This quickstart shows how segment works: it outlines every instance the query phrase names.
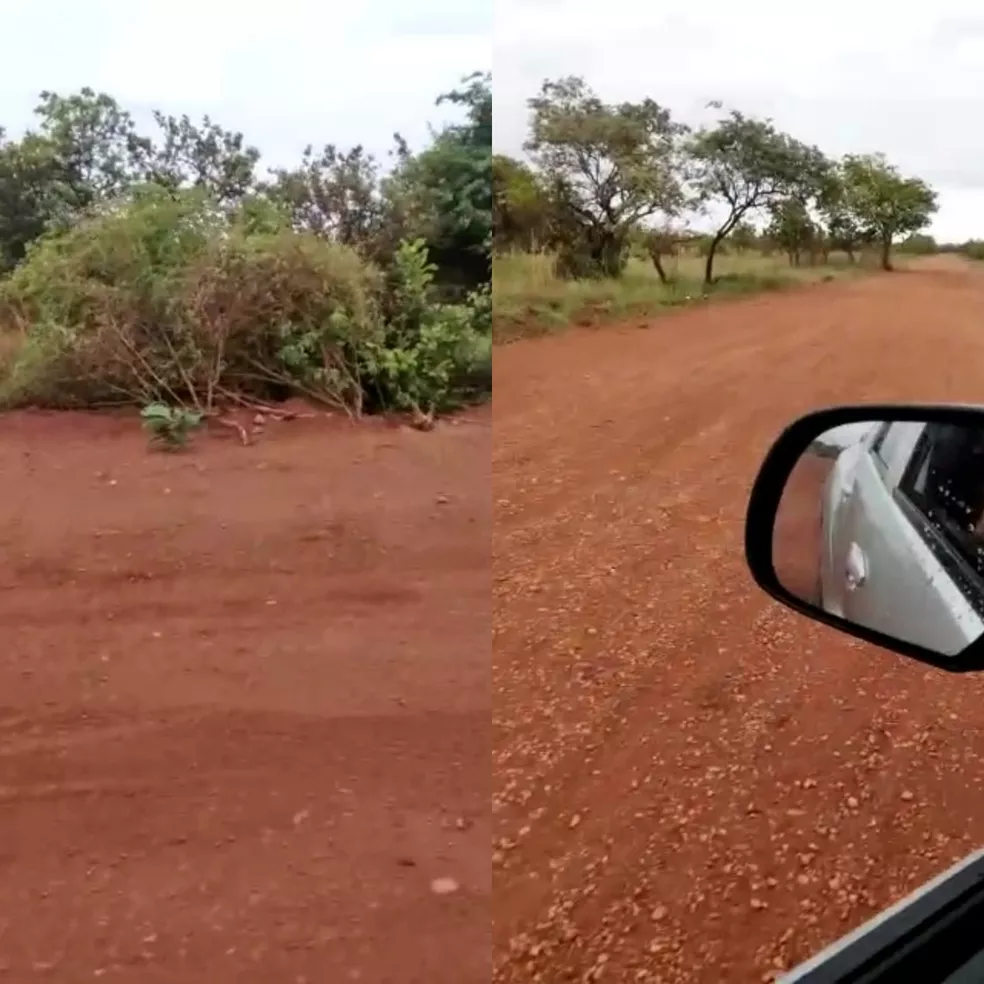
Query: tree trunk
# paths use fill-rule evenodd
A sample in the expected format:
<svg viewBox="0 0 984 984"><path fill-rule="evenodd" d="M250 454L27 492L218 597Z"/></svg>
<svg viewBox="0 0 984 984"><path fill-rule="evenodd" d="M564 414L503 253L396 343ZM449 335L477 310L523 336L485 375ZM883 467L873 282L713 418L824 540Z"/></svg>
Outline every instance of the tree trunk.
<svg viewBox="0 0 984 984"><path fill-rule="evenodd" d="M626 258L625 253L625 239L616 232L609 229L600 230L592 252L592 258L597 268L603 277L618 279L624 271Z"/></svg>
<svg viewBox="0 0 984 984"><path fill-rule="evenodd" d="M881 249L881 266L884 271L892 271L891 254L891 238L887 238L882 240Z"/></svg>
<svg viewBox="0 0 984 984"><path fill-rule="evenodd" d="M725 239L735 228L744 216L746 210L741 210L737 214L733 214L710 241L705 259L704 286L709 287L713 286L714 280L713 272L714 262L718 248Z"/></svg>
<svg viewBox="0 0 984 984"><path fill-rule="evenodd" d="M662 285L668 285L670 281L668 276L662 263L662 258L660 249L654 245L647 247L649 255Z"/></svg>
<svg viewBox="0 0 984 984"><path fill-rule="evenodd" d="M705 261L704 282L704 287L711 287L714 282L713 270L715 257L719 246L727 234L727 232L714 236L709 245Z"/></svg>

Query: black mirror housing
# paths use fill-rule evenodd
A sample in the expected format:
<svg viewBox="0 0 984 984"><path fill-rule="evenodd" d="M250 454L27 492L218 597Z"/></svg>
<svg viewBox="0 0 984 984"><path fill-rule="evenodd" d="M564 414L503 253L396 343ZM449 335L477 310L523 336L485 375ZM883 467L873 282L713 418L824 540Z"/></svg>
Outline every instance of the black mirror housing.
<svg viewBox="0 0 984 984"><path fill-rule="evenodd" d="M967 405L862 404L832 407L811 413L795 421L783 431L766 456L752 488L745 523L745 557L755 582L774 599L803 615L856 637L907 657L950 672L968 672L984 670L984 634L958 652L947 655L838 615L791 592L777 574L774 552L774 532L784 494L793 471L817 439L829 431L849 425L874 424L884 422L950 426L984 434L984 408Z"/></svg>

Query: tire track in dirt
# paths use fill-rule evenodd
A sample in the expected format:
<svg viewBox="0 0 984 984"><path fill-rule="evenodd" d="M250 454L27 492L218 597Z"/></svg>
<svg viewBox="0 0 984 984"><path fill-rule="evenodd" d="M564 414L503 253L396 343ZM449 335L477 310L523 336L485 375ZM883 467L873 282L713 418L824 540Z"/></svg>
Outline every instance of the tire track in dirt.
<svg viewBox="0 0 984 984"><path fill-rule="evenodd" d="M758 980L802 958L984 840L979 762L984 756L980 682L931 673L807 622L769 602L750 582L740 553L744 507L754 472L770 442L793 416L822 404L900 399L984 401L984 278L961 264L936 261L916 270L670 315L651 324L542 339L498 349L495 356L494 535L495 979L503 982L589 980L691 981Z"/></svg>

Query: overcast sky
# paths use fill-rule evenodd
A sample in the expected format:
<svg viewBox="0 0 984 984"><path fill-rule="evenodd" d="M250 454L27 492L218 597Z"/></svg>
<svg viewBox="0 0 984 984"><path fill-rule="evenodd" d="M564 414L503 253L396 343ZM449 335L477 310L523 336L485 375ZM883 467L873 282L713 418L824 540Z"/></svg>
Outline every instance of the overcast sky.
<svg viewBox="0 0 984 984"><path fill-rule="evenodd" d="M435 99L473 71L492 68L492 6L490 0L287 0L231 3L226 0L169 0L164 4L138 0L49 0L45 3L0 0L0 31L4 39L0 76L0 125L15 134L28 126L41 89L70 93L86 85L112 94L142 122L153 108L194 117L207 113L226 128L242 130L271 165L291 164L308 143L334 142L346 148L360 142L383 157L391 148L393 132L398 130L416 147L427 141L428 126L454 114L453 108L434 108Z"/></svg>
<svg viewBox="0 0 984 984"><path fill-rule="evenodd" d="M984 4L977 0L937 0L935 5L902 0L827 0L822 4L785 4L770 0L703 0L699 3L668 0L495 0L494 139L498 150L520 154L527 122L526 102L544 79L579 74L608 102L651 96L688 123L702 120L706 101L716 98L750 113L770 116L791 133L833 155L881 150L906 173L923 177L939 191L941 207L932 230L940 239L984 238Z"/></svg>

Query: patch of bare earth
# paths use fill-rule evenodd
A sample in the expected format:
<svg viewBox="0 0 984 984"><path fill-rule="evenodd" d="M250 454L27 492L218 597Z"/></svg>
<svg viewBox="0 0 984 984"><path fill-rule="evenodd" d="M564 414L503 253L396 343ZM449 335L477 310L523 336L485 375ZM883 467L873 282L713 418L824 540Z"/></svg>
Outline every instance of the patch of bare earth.
<svg viewBox="0 0 984 984"><path fill-rule="evenodd" d="M273 425L252 447L206 435L188 455L149 454L135 419L18 413L0 422L0 980L192 982L477 982L489 979L489 650L490 418L485 411L424 433L375 424L357 427L307 419Z"/></svg>
<svg viewBox="0 0 984 984"><path fill-rule="evenodd" d="M494 978L499 983L576 981L707 982L764 980L813 953L984 841L984 679L946 676L850 639L773 604L751 582L742 558L742 525L748 490L768 445L792 417L820 405L863 400L984 401L984 278L967 266L943 259L900 273L703 308L602 331L580 332L511 345L495 353L493 480Z"/></svg>

